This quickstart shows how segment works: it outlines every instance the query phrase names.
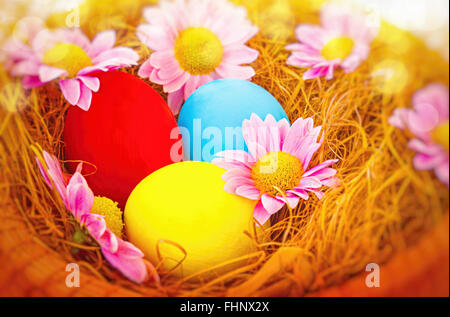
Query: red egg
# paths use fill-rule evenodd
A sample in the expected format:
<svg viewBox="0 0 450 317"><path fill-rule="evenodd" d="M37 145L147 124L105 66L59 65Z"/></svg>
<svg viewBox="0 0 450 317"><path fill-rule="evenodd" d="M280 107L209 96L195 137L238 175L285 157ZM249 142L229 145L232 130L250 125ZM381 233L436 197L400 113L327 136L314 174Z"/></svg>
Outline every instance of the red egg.
<svg viewBox="0 0 450 317"><path fill-rule="evenodd" d="M118 202L123 208L130 193L139 182L154 171L160 168L180 160L182 156L181 149L181 139L175 119L163 98L149 85L133 75L118 71L114 71L99 74L100 88L98 92L93 94L90 110L86 111L71 105L66 117L64 135L66 160L81 160L90 163L84 165L83 174L95 171L93 175L85 176L95 195L105 196ZM75 172L76 164L68 163L70 172ZM91 163L96 168L88 167Z"/></svg>

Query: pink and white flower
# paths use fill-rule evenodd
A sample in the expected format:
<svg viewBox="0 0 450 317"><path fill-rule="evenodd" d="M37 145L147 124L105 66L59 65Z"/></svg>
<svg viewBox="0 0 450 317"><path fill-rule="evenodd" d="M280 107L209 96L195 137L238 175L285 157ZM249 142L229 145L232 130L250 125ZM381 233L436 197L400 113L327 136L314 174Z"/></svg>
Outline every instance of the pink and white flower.
<svg viewBox="0 0 450 317"><path fill-rule="evenodd" d="M397 108L389 119L389 123L394 126L401 129L407 129L413 134L415 138L411 139L408 146L417 153L414 159L413 163L416 169L421 170L434 170L440 181L449 186L449 91L447 86L437 83L433 83L418 91L414 94L412 99L413 109L403 108Z"/></svg>
<svg viewBox="0 0 450 317"><path fill-rule="evenodd" d="M213 159L214 164L227 170L222 177L226 182L224 190L228 192L258 201L254 211L254 217L262 225L286 204L295 209L300 199L309 200L309 193L315 194L319 200L325 195L320 189L324 186L335 186L338 181L335 176L337 171L329 166L339 161L335 159L328 160L311 168L309 166L311 160L316 151L320 148L322 141L318 141L322 126L314 127L313 118L302 119L298 118L291 127L286 119L277 122L272 115L268 115L264 122L254 113L250 119L243 122L243 135L249 152L238 150L229 150L218 153L219 158Z"/></svg>
<svg viewBox="0 0 450 317"><path fill-rule="evenodd" d="M369 55L371 42L378 32L374 22L366 16L353 10L335 5L325 5L320 12L321 26L309 24L302 24L297 27L296 32L298 43L290 44L285 48L293 52L287 61L287 64L298 67L311 68L303 74L303 80L309 80L315 78L324 76L329 80L334 77L334 71L337 67L341 67L346 73L352 73Z"/></svg>
<svg viewBox="0 0 450 317"><path fill-rule="evenodd" d="M9 52L5 63L13 76L22 76L24 88L35 88L58 78L60 88L66 100L72 105L76 105L87 111L90 106L93 92L97 92L100 87L100 80L94 75L99 72L105 72L137 64L139 57L134 50L124 47L113 47L117 37L113 30L101 32L91 41L78 29L69 29L63 28L53 31L44 28L32 38L29 46L24 43L10 42L3 49ZM17 53L11 53L13 49L17 49Z"/></svg>
<svg viewBox="0 0 450 317"><path fill-rule="evenodd" d="M67 184L65 180L67 176L63 174L61 167L57 158L44 151L43 154L47 169L37 157L36 159L39 170L50 188L54 185L62 199L66 207L79 222L81 225L85 226L90 235L97 241L101 248L102 253L112 266L119 270L122 274L135 283L142 283L148 278L148 272L147 267L150 270L155 281L159 283L159 278L153 266L147 261L143 259L144 255L141 251L132 244L117 237L112 231L108 229L103 216L90 212L94 203L94 195L81 173L82 163L79 164L75 174L73 174Z"/></svg>
<svg viewBox="0 0 450 317"><path fill-rule="evenodd" d="M139 26L137 36L148 47L154 51L149 58L141 67L138 74L157 84L163 85L164 91L168 93L168 103L174 114L178 113L183 102L200 86L211 81L222 78L234 78L247 80L254 76L255 72L252 67L239 65L252 63L258 57L258 53L244 44L258 32L258 28L252 24L247 17L247 13L244 7L237 6L226 0L182 0L168 1L160 1L159 6L149 7L144 10L144 16L148 23Z"/></svg>

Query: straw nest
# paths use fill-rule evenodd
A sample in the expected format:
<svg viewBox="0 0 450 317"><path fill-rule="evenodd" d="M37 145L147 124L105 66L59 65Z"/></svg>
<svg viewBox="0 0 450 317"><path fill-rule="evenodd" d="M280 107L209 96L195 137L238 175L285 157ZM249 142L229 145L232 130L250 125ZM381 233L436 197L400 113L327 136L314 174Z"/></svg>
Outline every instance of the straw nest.
<svg viewBox="0 0 450 317"><path fill-rule="evenodd" d="M354 73L348 74L338 71L334 80L318 79L306 82L301 79L304 70L286 66L288 54L284 47L295 40L293 31L298 22L318 23L317 11L321 1L254 1L238 1L247 6L251 18L262 30L248 44L260 52L259 58L252 65L256 71L253 81L268 90L281 103L292 122L298 117L313 117L316 124L321 124L325 132L323 146L314 159L318 162L334 158L341 160L336 166L341 183L339 188L327 190L325 199L304 201L293 210L285 209L276 216L266 234L269 239L258 247L258 252L249 256L249 265L207 282L180 281L163 274L160 286L150 281L140 286L128 281L104 260L98 246L76 244L72 239L76 224L56 194L47 187L37 169L34 158L40 147L64 160L64 141L62 137L65 114L69 106L55 85L51 84L25 92L19 81L0 70L0 209L0 258L5 267L0 275L0 293L11 295L148 295L153 296L302 295L340 284L364 269L367 263L384 263L423 240L427 232L443 221L448 209L448 189L437 180L432 172L417 172L412 165L413 152L407 148L408 135L387 124L387 119L396 107L410 106L413 92L432 82L448 83L448 64L413 36L386 23L382 24L379 36L373 43L370 57ZM144 61L151 52L136 39L136 27L142 20L140 13L143 5L150 1L119 1L112 6L106 1L90 1L81 7L81 27L90 38L98 31L113 28L118 34L118 44L136 49ZM68 289L64 284L66 263L77 262L81 267L81 288ZM446 249L448 262L448 228L428 245L439 246L422 258L418 256L414 259L417 266ZM52 16L48 21L49 26L54 27L62 24L65 18L64 14ZM165 97L161 88L148 82ZM137 68L123 70L136 74ZM445 239L447 229L447 245L438 242ZM74 246L80 251L73 253Z"/></svg>

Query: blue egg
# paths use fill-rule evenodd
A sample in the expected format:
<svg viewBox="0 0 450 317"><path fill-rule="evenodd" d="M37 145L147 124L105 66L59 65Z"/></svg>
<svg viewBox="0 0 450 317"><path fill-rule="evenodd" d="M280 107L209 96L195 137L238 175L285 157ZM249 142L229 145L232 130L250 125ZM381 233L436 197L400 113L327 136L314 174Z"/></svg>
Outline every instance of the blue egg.
<svg viewBox="0 0 450 317"><path fill-rule="evenodd" d="M242 134L242 124L245 119L249 119L253 113L257 114L263 121L269 113L278 121L284 118L288 120L287 115L277 100L265 89L251 82L237 79L219 79L202 86L191 95L185 103L181 110L178 121L183 140L184 160L211 162L216 154L224 150L248 150Z"/></svg>

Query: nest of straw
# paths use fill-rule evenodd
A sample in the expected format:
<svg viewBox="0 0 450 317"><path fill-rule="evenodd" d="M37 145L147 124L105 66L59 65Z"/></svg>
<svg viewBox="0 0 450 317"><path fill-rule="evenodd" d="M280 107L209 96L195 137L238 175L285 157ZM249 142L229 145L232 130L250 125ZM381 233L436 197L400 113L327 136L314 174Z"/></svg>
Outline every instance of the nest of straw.
<svg viewBox="0 0 450 317"><path fill-rule="evenodd" d="M285 45L295 41L294 26L300 23L318 23L317 11L321 1L233 1L247 6L250 18L261 28L261 32L250 41L248 45L260 51L260 57L253 64L256 74L252 81L268 90L281 103L292 122L299 117L312 117L325 131L323 146L314 159L318 162L334 158L341 160L336 166L342 185L338 188L328 190L323 200L304 201L293 210L285 209L277 215L266 232L270 239L259 245L258 252L252 255L247 265L210 281L181 281L162 274L161 286L149 282L139 286L129 282L107 263L96 245L79 245L71 240L77 225L56 194L47 187L37 169L34 157L41 147L54 154L64 161L64 141L62 137L65 114L69 106L56 86L51 84L28 91L23 89L19 80L10 77L0 68L0 257L7 265L0 275L0 288L9 295L148 295L152 296L301 295L342 283L365 268L367 263L385 263L392 257L421 241L426 233L440 222L448 211L448 189L435 178L432 172L417 172L412 165L413 152L407 148L408 136L389 125L387 119L396 107L410 106L413 92L432 82L448 83L448 65L438 54L427 49L423 43L406 32L384 23L377 39L373 42L370 57L355 72L348 74L338 71L334 80L318 79L306 82L302 80L303 69L288 67L285 63L289 53L284 49ZM81 27L89 37L104 29L115 29L118 35L117 44L134 48L144 60L151 52L136 38L136 27L141 21L141 6L153 1L119 1L113 6L106 1L89 1L81 9ZM75 262L81 266L81 289L68 289L64 286L65 264ZM48 21L49 26L60 26L66 17L62 14L53 16ZM165 97L160 86L147 82ZM123 70L136 75L137 67Z"/></svg>

